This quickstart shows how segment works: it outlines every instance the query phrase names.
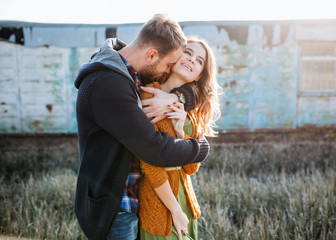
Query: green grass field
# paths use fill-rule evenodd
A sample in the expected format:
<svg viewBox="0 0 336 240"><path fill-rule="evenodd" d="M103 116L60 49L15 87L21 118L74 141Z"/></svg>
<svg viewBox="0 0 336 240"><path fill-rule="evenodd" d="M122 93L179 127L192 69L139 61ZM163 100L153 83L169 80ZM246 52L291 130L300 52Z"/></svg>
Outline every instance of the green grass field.
<svg viewBox="0 0 336 240"><path fill-rule="evenodd" d="M282 239L336 239L336 142L313 142L288 143L266 143L251 145L213 144L211 153L198 172L192 179L201 207L202 215L199 221L199 231L200 239ZM78 157L77 148L66 144L50 147L35 146L35 147L0 150L1 161L0 188L0 239L86 239L78 226L73 207Z"/></svg>

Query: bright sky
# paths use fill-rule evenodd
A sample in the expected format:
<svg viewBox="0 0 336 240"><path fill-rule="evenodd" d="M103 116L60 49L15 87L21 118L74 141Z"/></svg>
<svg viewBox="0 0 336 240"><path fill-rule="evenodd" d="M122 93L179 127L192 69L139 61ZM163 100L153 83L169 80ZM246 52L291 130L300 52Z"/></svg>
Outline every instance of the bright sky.
<svg viewBox="0 0 336 240"><path fill-rule="evenodd" d="M335 5L336 1L332 0L190 0L92 0L88 1L84 0L55 0L51 1L47 0L0 0L0 20L15 20L33 22L58 23L80 23L105 24L128 23L144 22L151 18L155 13L166 13L172 18L177 21L202 21L225 20L281 20L304 19L336 19Z"/></svg>

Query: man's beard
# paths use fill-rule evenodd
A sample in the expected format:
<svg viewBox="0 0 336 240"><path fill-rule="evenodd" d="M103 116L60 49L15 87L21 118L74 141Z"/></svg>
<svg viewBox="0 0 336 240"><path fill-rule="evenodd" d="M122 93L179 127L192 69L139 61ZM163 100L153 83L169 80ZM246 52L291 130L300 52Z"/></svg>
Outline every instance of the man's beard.
<svg viewBox="0 0 336 240"><path fill-rule="evenodd" d="M162 73L158 73L157 70L157 65L158 65L160 61L158 59L155 63L142 67L139 71L141 78L142 84L146 85L147 84L157 80L164 74Z"/></svg>

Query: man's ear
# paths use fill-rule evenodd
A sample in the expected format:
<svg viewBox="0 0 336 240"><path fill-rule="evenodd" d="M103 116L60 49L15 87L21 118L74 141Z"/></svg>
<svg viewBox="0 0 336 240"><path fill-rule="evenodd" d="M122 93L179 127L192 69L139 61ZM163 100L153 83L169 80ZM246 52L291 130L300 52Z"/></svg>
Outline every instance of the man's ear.
<svg viewBox="0 0 336 240"><path fill-rule="evenodd" d="M149 49L148 49L146 53L146 59L149 64L156 62L159 58L159 54L157 49L153 48Z"/></svg>

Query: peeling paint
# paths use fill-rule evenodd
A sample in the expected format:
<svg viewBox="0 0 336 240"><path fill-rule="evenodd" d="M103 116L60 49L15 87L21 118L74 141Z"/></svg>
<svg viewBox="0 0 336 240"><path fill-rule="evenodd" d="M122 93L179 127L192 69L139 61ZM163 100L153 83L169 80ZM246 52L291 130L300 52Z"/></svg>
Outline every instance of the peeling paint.
<svg viewBox="0 0 336 240"><path fill-rule="evenodd" d="M245 45L247 42L248 30L248 26L241 25L237 26L223 25L217 25L217 27L222 34L227 34L228 36L228 41L227 39L228 45L232 44L232 42L235 42L241 45Z"/></svg>
<svg viewBox="0 0 336 240"><path fill-rule="evenodd" d="M50 104L47 104L46 107L50 113L51 111L52 113L52 107L54 107Z"/></svg>

